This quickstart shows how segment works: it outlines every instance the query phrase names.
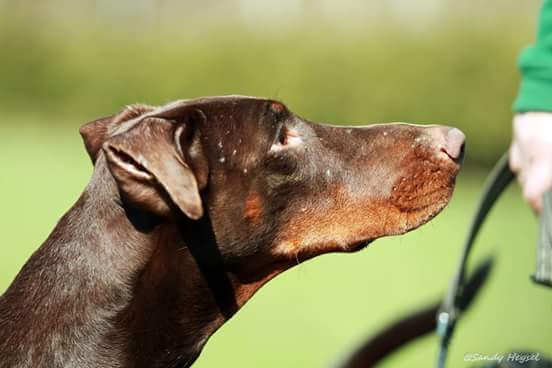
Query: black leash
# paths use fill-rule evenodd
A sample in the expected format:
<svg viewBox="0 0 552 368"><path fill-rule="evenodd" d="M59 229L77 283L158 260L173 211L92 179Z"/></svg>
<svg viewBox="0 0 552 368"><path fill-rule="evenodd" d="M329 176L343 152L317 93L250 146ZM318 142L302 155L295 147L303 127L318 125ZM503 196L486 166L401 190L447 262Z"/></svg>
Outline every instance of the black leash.
<svg viewBox="0 0 552 368"><path fill-rule="evenodd" d="M440 337L440 344L437 364L437 368L444 368L450 342L461 313L460 302L465 291L465 278L467 261L477 235L487 215L499 196L513 180L515 176L509 167L509 156L506 152L495 166L488 178L478 207L467 234L457 271L450 285L449 290L437 314L437 333ZM540 220L540 231L537 252L537 260L536 273L530 277L537 283L552 287L552 191L544 195L543 213Z"/></svg>
<svg viewBox="0 0 552 368"><path fill-rule="evenodd" d="M464 290L466 269L467 261L474 242L481 226L496 200L504 190L514 179L514 175L508 167L509 156L506 152L495 166L488 179L480 202L468 231L464 246L456 273L450 285L449 290L441 306L437 315L437 333L440 337L440 344L437 365L438 368L443 368L445 364L449 344L458 320L460 316L459 301Z"/></svg>

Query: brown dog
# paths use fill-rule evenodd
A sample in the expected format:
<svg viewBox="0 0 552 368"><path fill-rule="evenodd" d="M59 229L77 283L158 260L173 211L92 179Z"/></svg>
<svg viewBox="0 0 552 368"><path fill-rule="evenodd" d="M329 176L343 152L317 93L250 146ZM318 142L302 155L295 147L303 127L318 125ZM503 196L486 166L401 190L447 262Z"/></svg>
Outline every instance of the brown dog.
<svg viewBox="0 0 552 368"><path fill-rule="evenodd" d="M328 252L351 252L381 236L405 233L432 219L446 204L451 196L463 151L464 136L458 129L395 124L353 128L313 124L291 113L283 104L270 100L233 96L180 101L161 107L131 106L119 114L87 124L80 129L88 151L95 164L92 178L79 200L61 220L44 244L34 253L0 300L0 367L190 367L209 337L267 281L300 261Z"/></svg>

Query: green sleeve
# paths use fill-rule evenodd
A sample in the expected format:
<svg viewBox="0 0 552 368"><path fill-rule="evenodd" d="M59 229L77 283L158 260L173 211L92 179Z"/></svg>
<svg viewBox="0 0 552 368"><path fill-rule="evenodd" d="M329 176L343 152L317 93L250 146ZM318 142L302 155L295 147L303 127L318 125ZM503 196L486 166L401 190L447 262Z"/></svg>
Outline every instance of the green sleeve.
<svg viewBox="0 0 552 368"><path fill-rule="evenodd" d="M536 43L523 51L520 56L519 61L519 66L521 74L521 83L517 97L513 107L516 112L536 111L552 111L552 0L544 0L539 18L539 22Z"/></svg>

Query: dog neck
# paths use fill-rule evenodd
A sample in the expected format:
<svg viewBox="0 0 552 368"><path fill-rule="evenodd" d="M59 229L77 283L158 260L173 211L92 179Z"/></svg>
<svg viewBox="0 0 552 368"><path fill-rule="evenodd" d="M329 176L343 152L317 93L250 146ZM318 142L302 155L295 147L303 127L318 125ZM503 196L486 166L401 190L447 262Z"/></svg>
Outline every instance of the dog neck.
<svg viewBox="0 0 552 368"><path fill-rule="evenodd" d="M13 352L14 366L38 366L42 363L57 361L61 366L74 364L84 367L107 366L180 366L189 367L197 357L209 337L267 281L280 271L275 271L253 281L241 282L236 275L224 271L235 304L224 306L205 273L193 250L197 245L175 223L162 223L121 205L116 185L105 164L104 158L99 157L92 180L75 205L63 217L46 241L29 260L0 301L0 350L5 351L9 347L19 347Z"/></svg>

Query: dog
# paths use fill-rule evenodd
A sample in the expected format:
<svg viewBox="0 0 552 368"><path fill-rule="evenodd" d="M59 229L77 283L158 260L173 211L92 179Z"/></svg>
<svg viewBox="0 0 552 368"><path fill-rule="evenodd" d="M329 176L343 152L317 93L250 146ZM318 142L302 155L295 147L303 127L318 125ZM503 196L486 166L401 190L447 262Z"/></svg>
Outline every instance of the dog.
<svg viewBox="0 0 552 368"><path fill-rule="evenodd" d="M440 212L450 200L463 155L465 136L456 128L395 123L356 127L333 126L312 123L292 113L281 101L241 96L221 96L178 101L159 107L132 105L117 114L88 123L80 131L94 166L91 180L73 207L64 215L42 246L32 255L0 300L0 367L190 367L210 336L268 281L298 263L327 252L355 252L379 237L402 234L424 224Z"/></svg>

